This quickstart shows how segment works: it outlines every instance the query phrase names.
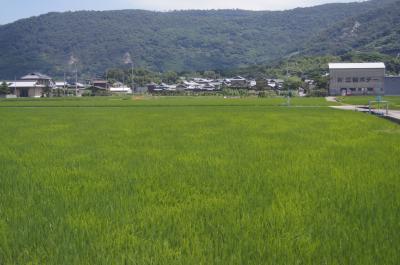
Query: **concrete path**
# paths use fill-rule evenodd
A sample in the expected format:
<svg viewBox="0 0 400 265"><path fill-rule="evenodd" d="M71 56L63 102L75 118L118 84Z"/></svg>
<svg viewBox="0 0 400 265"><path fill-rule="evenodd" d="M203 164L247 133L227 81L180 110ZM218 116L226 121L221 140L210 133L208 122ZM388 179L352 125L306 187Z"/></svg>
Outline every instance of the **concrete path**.
<svg viewBox="0 0 400 265"><path fill-rule="evenodd" d="M392 118L396 119L400 121L400 110L389 110L389 114L387 116L391 117Z"/></svg>
<svg viewBox="0 0 400 265"><path fill-rule="evenodd" d="M387 114L385 110L380 110L379 112L376 110L371 110L372 114L378 115L382 117L387 118L393 121L400 123L400 110L389 110ZM331 106L331 108L343 110L347 110L356 111L360 112L369 113L369 109L368 106L360 105L342 105L340 106Z"/></svg>
<svg viewBox="0 0 400 265"><path fill-rule="evenodd" d="M326 101L331 102L337 102L337 101L336 97L328 96L329 97L325 97Z"/></svg>

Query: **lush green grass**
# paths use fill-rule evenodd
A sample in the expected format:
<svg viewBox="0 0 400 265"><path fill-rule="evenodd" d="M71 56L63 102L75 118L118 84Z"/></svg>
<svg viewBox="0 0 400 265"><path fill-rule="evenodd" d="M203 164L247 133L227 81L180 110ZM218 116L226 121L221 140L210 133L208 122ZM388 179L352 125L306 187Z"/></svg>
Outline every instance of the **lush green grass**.
<svg viewBox="0 0 400 265"><path fill-rule="evenodd" d="M370 100L371 101L375 101L377 97L369 96L349 96L345 97L340 97L338 98L340 102L347 104L362 105L368 105ZM388 101L389 103L389 108L392 109L400 109L400 96L386 96L381 98L384 101Z"/></svg>
<svg viewBox="0 0 400 265"><path fill-rule="evenodd" d="M287 105L287 99L282 97L270 98L259 98L255 97L239 98L227 98L212 96L208 97L204 96L190 97L169 97L171 96L161 97L141 96L127 97L89 97L77 98L73 97L59 98L44 98L8 99L0 99L0 107L79 107L120 107L151 106L230 106L283 106ZM328 106L336 103L328 102L323 98L302 98L299 97L291 99L291 105L296 106Z"/></svg>
<svg viewBox="0 0 400 265"><path fill-rule="evenodd" d="M0 108L0 264L364 264L397 264L400 259L400 127L383 119L359 113L334 110L327 108L294 108L261 106L244 101L235 101L235 105L191 106L192 99L184 99L180 106L151 106L144 108L113 107L79 108Z"/></svg>

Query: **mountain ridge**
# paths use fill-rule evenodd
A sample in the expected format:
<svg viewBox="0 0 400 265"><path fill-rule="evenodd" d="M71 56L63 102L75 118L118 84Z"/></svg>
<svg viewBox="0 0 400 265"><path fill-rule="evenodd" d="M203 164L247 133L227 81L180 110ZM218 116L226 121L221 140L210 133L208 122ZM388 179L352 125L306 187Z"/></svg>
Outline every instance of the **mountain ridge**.
<svg viewBox="0 0 400 265"><path fill-rule="evenodd" d="M339 22L374 10L384 3L392 3L392 0L379 1L374 0L366 2L324 4L319 6L280 11L214 10L197 10L162 12L135 10L54 12L0 26L0 78L12 78L30 71L40 71L61 77L64 72L71 73L74 69L68 62L72 56L78 59L79 72L89 75L97 75L112 67L128 67L123 64L124 54L130 53L136 67L143 67L158 71L190 71L214 69L227 69L267 63L304 49L304 45L311 39L315 38L317 34L335 26Z"/></svg>
<svg viewBox="0 0 400 265"><path fill-rule="evenodd" d="M400 53L400 0L385 6L367 12L361 15L353 17L341 22L322 32L318 35L309 43L309 47L305 50L307 54L322 54L326 53L337 54L342 54L351 51L370 52L374 51L392 55L396 55ZM317 43L318 47L314 44Z"/></svg>

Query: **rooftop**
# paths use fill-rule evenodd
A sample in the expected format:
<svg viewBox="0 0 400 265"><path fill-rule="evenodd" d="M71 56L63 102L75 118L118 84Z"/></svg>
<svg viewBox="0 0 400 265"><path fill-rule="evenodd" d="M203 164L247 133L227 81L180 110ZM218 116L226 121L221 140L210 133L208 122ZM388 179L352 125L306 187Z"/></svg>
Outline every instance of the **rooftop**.
<svg viewBox="0 0 400 265"><path fill-rule="evenodd" d="M31 73L27 75L26 75L20 78L23 80L51 80L51 77L48 76L40 73Z"/></svg>
<svg viewBox="0 0 400 265"><path fill-rule="evenodd" d="M385 64L381 62L375 62L371 63L329 63L329 69L385 69Z"/></svg>
<svg viewBox="0 0 400 265"><path fill-rule="evenodd" d="M37 81L17 81L15 82L8 82L8 86L11 88L26 88L39 87L43 87L45 86L37 85Z"/></svg>

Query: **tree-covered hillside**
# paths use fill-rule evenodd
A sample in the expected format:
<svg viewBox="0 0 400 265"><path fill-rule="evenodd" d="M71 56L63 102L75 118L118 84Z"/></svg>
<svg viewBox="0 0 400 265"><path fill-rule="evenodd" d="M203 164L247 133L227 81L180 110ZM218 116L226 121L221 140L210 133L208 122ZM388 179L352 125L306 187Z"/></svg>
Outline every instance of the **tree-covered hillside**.
<svg viewBox="0 0 400 265"><path fill-rule="evenodd" d="M290 58L277 61L270 64L253 66L238 69L234 69L221 72L222 76L228 76L241 75L250 78L268 77L271 78L283 78L287 76L294 76L306 79L307 78L314 79L324 75L328 72L328 64L332 62L384 62L386 66L386 73L390 75L396 75L400 74L400 57L384 54L377 52L359 52L354 51L335 56L331 55L315 56L317 55L307 56L299 55L291 57Z"/></svg>
<svg viewBox="0 0 400 265"><path fill-rule="evenodd" d="M31 71L41 71L56 76L62 76L64 72L71 73L74 68L67 62L78 60L79 72L88 76L102 73L108 68L123 67L124 55L129 53L137 66L159 71L173 70L177 71L188 70L229 69L268 62L300 51L308 41L322 31L333 26L340 21L371 11L382 5L382 1L375 0L367 2L343 4L329 4L315 7L273 12L269 11L256 12L237 10L154 12L134 10L95 12L89 11L58 13L51 13L37 17L21 20L11 24L0 26L0 78L14 78Z"/></svg>
<svg viewBox="0 0 400 265"><path fill-rule="evenodd" d="M354 16L337 24L330 28L322 32L312 39L307 48L305 53L312 54L343 54L350 51L373 52L379 52L396 56L400 55L400 1L396 1L372 10L357 16Z"/></svg>

